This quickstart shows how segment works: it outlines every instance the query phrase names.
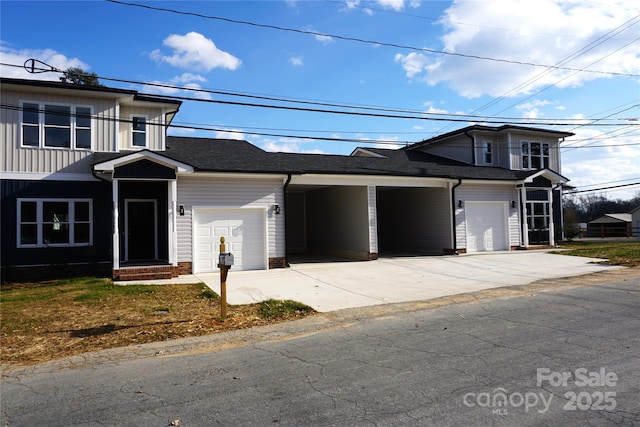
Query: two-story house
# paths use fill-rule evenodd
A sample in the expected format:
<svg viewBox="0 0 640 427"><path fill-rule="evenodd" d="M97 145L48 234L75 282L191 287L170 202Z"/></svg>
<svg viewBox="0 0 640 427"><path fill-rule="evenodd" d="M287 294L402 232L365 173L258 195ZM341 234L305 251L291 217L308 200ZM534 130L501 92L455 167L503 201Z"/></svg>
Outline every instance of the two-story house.
<svg viewBox="0 0 640 427"><path fill-rule="evenodd" d="M216 270L220 237L225 237L228 251L234 253L236 270L284 267L292 254L325 254L360 260L374 260L381 254L439 254L503 250L555 244L561 224L560 187L568 180L560 175L559 142L570 133L515 126L472 126L397 150L358 147L350 156L266 152L246 141L166 136L168 129L181 104L171 99L121 89L3 78L0 82L2 101L0 132L2 136L1 203L2 274L50 272L54 268L94 271L102 266L116 279L161 278Z"/></svg>

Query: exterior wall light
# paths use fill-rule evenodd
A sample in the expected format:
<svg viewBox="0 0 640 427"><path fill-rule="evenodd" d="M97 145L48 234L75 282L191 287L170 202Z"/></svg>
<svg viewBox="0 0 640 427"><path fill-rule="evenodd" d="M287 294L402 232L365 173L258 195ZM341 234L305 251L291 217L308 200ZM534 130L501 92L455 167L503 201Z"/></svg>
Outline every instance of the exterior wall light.
<svg viewBox="0 0 640 427"><path fill-rule="evenodd" d="M458 207L460 208L464 207L464 201L462 200L458 200Z"/></svg>
<svg viewBox="0 0 640 427"><path fill-rule="evenodd" d="M273 210L276 215L280 214L280 206L278 204L274 204L273 209Z"/></svg>
<svg viewBox="0 0 640 427"><path fill-rule="evenodd" d="M184 205L179 205L179 216L184 216L185 212L185 210Z"/></svg>
<svg viewBox="0 0 640 427"><path fill-rule="evenodd" d="M516 208L516 202L517 201L513 200L511 202L511 208Z"/></svg>

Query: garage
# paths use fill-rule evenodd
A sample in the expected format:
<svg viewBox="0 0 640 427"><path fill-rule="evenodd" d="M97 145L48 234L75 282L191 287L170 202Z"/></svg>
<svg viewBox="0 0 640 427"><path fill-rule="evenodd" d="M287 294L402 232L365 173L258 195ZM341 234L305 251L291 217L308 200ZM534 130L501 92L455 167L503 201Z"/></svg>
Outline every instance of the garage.
<svg viewBox="0 0 640 427"><path fill-rule="evenodd" d="M467 202L465 205L465 213L467 232L467 243L466 247L468 252L480 252L506 250L508 249L507 233L507 205L502 202Z"/></svg>
<svg viewBox="0 0 640 427"><path fill-rule="evenodd" d="M266 245L266 210L260 209L196 208L194 212L193 228L194 236L194 273L200 273L217 271L220 237L225 237L226 251L234 254L234 263L233 270L254 270L267 268Z"/></svg>

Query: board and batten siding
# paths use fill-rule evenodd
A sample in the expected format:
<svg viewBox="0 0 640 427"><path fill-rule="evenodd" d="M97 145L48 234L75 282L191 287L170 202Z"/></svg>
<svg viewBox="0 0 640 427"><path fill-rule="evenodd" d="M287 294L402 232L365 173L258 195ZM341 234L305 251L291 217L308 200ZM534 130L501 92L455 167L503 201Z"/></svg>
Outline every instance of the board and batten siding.
<svg viewBox="0 0 640 427"><path fill-rule="evenodd" d="M533 142L548 143L550 152L549 161L549 169L561 174L560 168L559 141L555 138L548 138L536 136L532 136L517 134L512 134L510 137L510 151L511 155L510 159L511 165L510 169L518 170L522 169L522 142Z"/></svg>
<svg viewBox="0 0 640 427"><path fill-rule="evenodd" d="M116 111L115 103L113 99L90 98L71 96L55 96L48 94L18 92L3 88L2 97L3 104L15 106L16 110L4 108L0 110L0 134L3 146L3 154L1 164L2 172L50 173L57 172L91 174L91 165L90 154L95 151L113 151L116 134L116 127L115 123ZM57 148L41 148L21 147L21 114L19 110L22 102L47 103L76 106L87 106L92 108L92 114L98 118L92 121L92 150Z"/></svg>
<svg viewBox="0 0 640 427"><path fill-rule="evenodd" d="M464 202L501 202L507 203L508 209L508 220L509 246L520 246L521 242L520 231L519 208L511 208L510 202L518 200L518 192L514 185L485 185L463 184L455 190L456 207L455 216L456 220L455 225L456 247L459 249L466 248L466 224L465 211L464 207L459 207L457 201L461 200Z"/></svg>
<svg viewBox="0 0 640 427"><path fill-rule="evenodd" d="M128 105L122 105L120 109L120 118L121 120L119 134L119 149L124 150L139 150L145 148L154 151L164 150L163 143L165 127L164 124L165 121L163 109L144 107L135 107ZM133 124L131 122L133 116L146 117L147 147L136 147L132 145L133 136L132 128Z"/></svg>
<svg viewBox="0 0 640 427"><path fill-rule="evenodd" d="M193 262L193 208L262 208L266 210L267 220L267 249L269 258L285 257L285 235L283 183L281 179L232 178L179 176L177 184L178 190L178 196L177 205L184 205L185 211L184 216L177 216L177 232L178 262ZM282 214L278 215L274 214L273 207L276 202L281 208Z"/></svg>

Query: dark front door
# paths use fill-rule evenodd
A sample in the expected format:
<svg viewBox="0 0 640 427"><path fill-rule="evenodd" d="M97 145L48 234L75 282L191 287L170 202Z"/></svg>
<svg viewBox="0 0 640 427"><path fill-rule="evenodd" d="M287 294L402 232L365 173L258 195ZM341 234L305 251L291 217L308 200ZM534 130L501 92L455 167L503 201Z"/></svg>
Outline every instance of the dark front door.
<svg viewBox="0 0 640 427"><path fill-rule="evenodd" d="M127 216L126 220L127 224L126 230L127 234L127 261L144 260L153 260L157 259L157 225L156 200L129 200L126 202L127 208Z"/></svg>

